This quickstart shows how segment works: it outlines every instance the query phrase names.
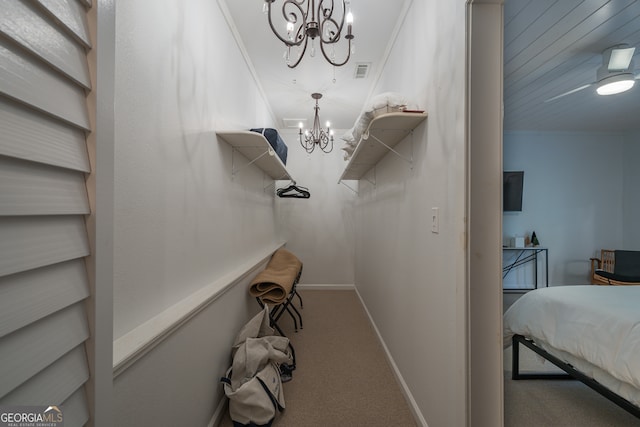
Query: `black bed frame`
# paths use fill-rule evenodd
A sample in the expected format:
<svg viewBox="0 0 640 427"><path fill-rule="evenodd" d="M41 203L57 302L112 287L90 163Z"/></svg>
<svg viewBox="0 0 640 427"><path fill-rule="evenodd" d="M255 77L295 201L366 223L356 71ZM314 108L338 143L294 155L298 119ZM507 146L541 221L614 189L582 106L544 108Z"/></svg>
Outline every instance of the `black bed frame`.
<svg viewBox="0 0 640 427"><path fill-rule="evenodd" d="M571 365L564 362L536 345L533 340L524 337L520 335L514 334L512 338L512 380L535 379L553 380L558 379L577 379L639 419L640 417L640 408L602 385L592 378L577 370ZM519 343L524 345L542 357L561 369L567 374L519 373Z"/></svg>

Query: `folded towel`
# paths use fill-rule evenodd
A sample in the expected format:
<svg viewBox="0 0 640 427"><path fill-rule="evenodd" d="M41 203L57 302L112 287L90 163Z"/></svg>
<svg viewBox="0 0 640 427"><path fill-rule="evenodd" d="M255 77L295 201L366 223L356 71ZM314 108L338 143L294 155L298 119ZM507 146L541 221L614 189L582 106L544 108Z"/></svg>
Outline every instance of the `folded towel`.
<svg viewBox="0 0 640 427"><path fill-rule="evenodd" d="M274 253L271 259L263 271L258 274L251 283L249 292L252 296L260 298L264 303L273 304L279 304L285 301L287 297L291 292L296 279L302 268L302 262L292 253L285 249L281 248Z"/></svg>

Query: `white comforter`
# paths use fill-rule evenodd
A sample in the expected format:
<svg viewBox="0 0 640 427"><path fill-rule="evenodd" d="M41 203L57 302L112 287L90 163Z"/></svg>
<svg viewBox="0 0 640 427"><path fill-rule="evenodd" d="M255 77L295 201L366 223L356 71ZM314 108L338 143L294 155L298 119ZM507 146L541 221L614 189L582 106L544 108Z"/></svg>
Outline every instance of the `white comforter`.
<svg viewBox="0 0 640 427"><path fill-rule="evenodd" d="M504 314L504 346L509 346L513 333L534 339L536 343L636 404L640 404L640 286L607 286L588 285L584 286L559 286L539 289L529 292L516 301Z"/></svg>

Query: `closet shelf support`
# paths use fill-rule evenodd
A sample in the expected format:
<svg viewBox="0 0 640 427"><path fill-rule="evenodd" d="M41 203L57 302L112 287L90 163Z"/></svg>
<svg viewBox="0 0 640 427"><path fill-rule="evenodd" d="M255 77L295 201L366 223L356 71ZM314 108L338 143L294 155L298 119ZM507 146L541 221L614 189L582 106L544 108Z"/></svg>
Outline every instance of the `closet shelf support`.
<svg viewBox="0 0 640 427"><path fill-rule="evenodd" d="M338 181L338 182L343 185L350 190L355 194L358 195L358 191L352 187L345 183L345 181L341 180Z"/></svg>
<svg viewBox="0 0 640 427"><path fill-rule="evenodd" d="M273 150L268 149L264 152L249 162L237 168L235 166L235 155L236 151L237 151L235 147L233 147L232 152L232 172L231 170L232 175L232 179L243 169L251 165L263 157L268 154L273 156L273 154L269 152Z"/></svg>
<svg viewBox="0 0 640 427"><path fill-rule="evenodd" d="M276 182L278 180L285 180L289 179L287 174L284 174L279 177L275 179L271 179L269 184L263 186L263 191L266 191L268 188L273 187L275 188ZM265 181L264 177L267 176L268 178L268 176L265 172L263 175L263 182ZM291 180L291 181L295 186L295 181Z"/></svg>
<svg viewBox="0 0 640 427"><path fill-rule="evenodd" d="M372 175L373 175L372 179L368 178L365 176L363 176L363 179L370 183L375 189L377 181L376 176L376 167L374 164L374 166L372 169Z"/></svg>
<svg viewBox="0 0 640 427"><path fill-rule="evenodd" d="M275 189L276 182L275 180L271 180L271 183L267 184L268 185L263 185L263 192L265 192L271 187L273 187ZM264 176L267 174L263 174L263 183L264 181Z"/></svg>
<svg viewBox="0 0 640 427"><path fill-rule="evenodd" d="M371 133L369 136L375 140L397 156L401 159L410 164L411 168L413 167L413 146L412 149L412 153L411 157L407 157L401 154L393 148L380 139ZM413 135L413 131L408 132L412 135Z"/></svg>

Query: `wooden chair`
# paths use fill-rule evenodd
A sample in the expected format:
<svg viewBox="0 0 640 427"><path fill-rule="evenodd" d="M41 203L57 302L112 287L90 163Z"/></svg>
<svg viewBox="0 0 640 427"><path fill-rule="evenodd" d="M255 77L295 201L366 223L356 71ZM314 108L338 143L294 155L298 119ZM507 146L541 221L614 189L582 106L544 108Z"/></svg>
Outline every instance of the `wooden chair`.
<svg viewBox="0 0 640 427"><path fill-rule="evenodd" d="M607 249L601 249L601 258L590 258L591 264L591 283L595 285L640 285L640 279L635 273L630 275L627 273L629 269L637 270L637 267L632 267L627 265L616 268L615 256L616 252L623 252L625 254L625 263L629 263L629 254L635 253L635 251L619 251ZM634 265L640 265L640 252L637 252L638 262L632 260Z"/></svg>
<svg viewBox="0 0 640 427"><path fill-rule="evenodd" d="M603 270L613 274L614 267L615 255L615 250L606 249L602 249L600 258L590 258L591 266L591 271L590 275L592 284L596 284L600 285L609 283L603 283L600 279L595 277L596 270Z"/></svg>

